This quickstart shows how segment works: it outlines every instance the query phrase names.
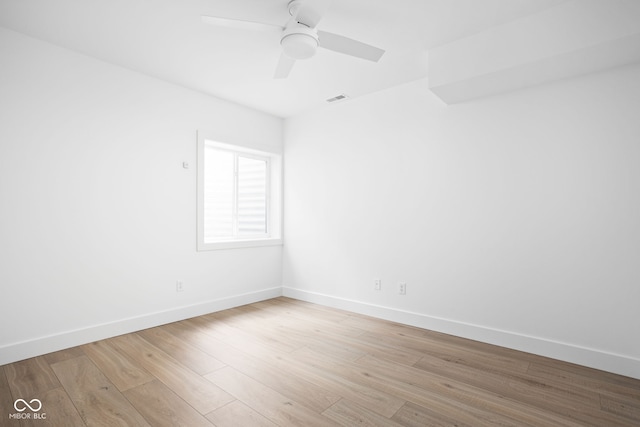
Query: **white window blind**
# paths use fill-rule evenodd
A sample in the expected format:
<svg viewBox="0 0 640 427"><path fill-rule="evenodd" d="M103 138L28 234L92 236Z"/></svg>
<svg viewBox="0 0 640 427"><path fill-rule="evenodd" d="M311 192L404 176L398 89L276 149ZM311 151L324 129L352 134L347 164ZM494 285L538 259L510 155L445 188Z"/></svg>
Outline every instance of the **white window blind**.
<svg viewBox="0 0 640 427"><path fill-rule="evenodd" d="M238 154L237 159L237 201L238 235L245 236L263 235L267 234L267 172L268 162L264 159L249 158Z"/></svg>
<svg viewBox="0 0 640 427"><path fill-rule="evenodd" d="M254 238L264 238L269 236L268 218L269 158L251 155L217 148L209 144L204 145L204 243L212 243L223 240Z"/></svg>

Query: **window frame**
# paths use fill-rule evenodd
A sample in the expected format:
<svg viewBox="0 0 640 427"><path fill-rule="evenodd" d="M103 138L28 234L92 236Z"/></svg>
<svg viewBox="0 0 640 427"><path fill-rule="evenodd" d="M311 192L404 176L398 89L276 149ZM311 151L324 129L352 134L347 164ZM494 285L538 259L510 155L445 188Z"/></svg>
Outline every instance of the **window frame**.
<svg viewBox="0 0 640 427"><path fill-rule="evenodd" d="M222 138L198 130L197 156L197 250L202 251L256 247L282 245L282 154L260 150L241 145L221 142ZM235 166L237 167L238 156L257 159L266 161L267 170L266 207L266 235L252 236L236 236L229 238L222 238L213 242L205 242L204 194L205 186L204 177L205 173L204 152L206 144L216 149L233 153ZM237 222L237 211L234 206L234 222ZM234 185L237 185L237 178L234 177Z"/></svg>

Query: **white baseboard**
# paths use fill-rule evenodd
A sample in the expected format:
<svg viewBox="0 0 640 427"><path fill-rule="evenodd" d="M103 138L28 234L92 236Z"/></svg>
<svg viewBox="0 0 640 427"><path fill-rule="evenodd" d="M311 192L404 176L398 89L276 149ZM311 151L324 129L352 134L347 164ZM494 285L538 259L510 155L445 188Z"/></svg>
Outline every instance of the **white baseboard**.
<svg viewBox="0 0 640 427"><path fill-rule="evenodd" d="M618 374L640 379L640 360L635 358L541 338L412 312L286 287L276 287L250 293L237 295L119 320L10 344L0 347L0 365L10 363L103 339L210 313L277 297L282 295L293 298L383 319L527 352Z"/></svg>
<svg viewBox="0 0 640 427"><path fill-rule="evenodd" d="M102 324L95 325L11 344L0 347L0 365L10 363L107 338L137 331L189 318L281 296L282 287L276 287L259 291L227 297L186 306L178 307L163 311L145 314Z"/></svg>
<svg viewBox="0 0 640 427"><path fill-rule="evenodd" d="M283 296L340 309L413 326L518 350L618 374L640 379L640 359L560 342L538 337L525 335L507 331L406 311L328 295L291 288L283 287L282 292Z"/></svg>

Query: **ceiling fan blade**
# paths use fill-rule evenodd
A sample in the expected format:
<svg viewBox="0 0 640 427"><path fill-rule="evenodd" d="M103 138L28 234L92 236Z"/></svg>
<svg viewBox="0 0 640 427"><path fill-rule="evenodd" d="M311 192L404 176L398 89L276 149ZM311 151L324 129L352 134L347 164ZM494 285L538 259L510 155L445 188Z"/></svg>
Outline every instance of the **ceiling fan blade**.
<svg viewBox="0 0 640 427"><path fill-rule="evenodd" d="M275 30L280 31L284 28L278 25L266 23L251 21L234 19L214 16L210 16L202 15L202 21L207 24L242 30L259 31L273 31Z"/></svg>
<svg viewBox="0 0 640 427"><path fill-rule="evenodd" d="M320 47L352 56L371 61L376 62L380 59L385 52L384 50L343 36L319 30L318 33L319 43Z"/></svg>
<svg viewBox="0 0 640 427"><path fill-rule="evenodd" d="M296 21L311 28L315 28L332 4L332 0L305 0L299 8L294 17Z"/></svg>
<svg viewBox="0 0 640 427"><path fill-rule="evenodd" d="M289 57L283 53L282 53L279 60L274 76L275 79L283 79L287 78L290 72L294 65L296 60Z"/></svg>

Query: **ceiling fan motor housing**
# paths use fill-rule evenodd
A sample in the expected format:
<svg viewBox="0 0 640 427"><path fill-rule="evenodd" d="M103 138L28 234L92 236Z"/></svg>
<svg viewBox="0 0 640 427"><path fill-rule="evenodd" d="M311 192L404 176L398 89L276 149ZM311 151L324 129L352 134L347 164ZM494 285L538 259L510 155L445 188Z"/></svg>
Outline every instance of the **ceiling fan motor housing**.
<svg viewBox="0 0 640 427"><path fill-rule="evenodd" d="M315 30L300 24L298 24L284 30L281 40L281 45L285 54L291 58L298 60L310 58L315 55L319 43L317 34Z"/></svg>

